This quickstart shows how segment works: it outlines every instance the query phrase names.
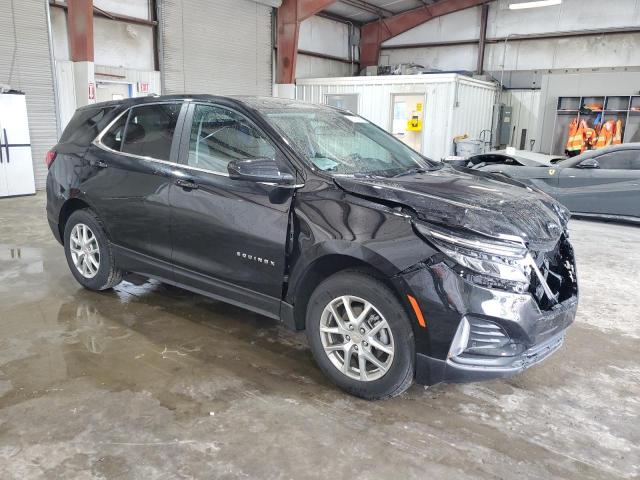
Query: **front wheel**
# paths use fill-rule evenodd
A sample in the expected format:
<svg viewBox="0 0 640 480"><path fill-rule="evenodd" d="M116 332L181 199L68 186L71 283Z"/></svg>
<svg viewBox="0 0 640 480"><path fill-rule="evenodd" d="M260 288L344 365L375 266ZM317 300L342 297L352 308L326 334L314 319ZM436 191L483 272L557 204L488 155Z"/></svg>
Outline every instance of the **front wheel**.
<svg viewBox="0 0 640 480"><path fill-rule="evenodd" d="M326 375L341 388L351 394L366 399L382 399L399 395L412 384L414 375L415 351L414 336L407 313L391 290L379 280L357 271L347 271L333 275L318 286L311 296L307 310L306 331L315 360Z"/></svg>

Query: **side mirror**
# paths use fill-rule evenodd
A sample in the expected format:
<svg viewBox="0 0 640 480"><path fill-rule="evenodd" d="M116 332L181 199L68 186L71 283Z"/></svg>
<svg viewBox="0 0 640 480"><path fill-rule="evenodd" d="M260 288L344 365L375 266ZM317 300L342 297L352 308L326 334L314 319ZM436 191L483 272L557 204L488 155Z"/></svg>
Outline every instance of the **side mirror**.
<svg viewBox="0 0 640 480"><path fill-rule="evenodd" d="M579 164L577 166L578 168L589 169L595 169L600 168L598 161L594 158L590 158L583 161Z"/></svg>
<svg viewBox="0 0 640 480"><path fill-rule="evenodd" d="M266 158L257 158L259 159L236 160L229 162L227 168L230 179L258 182L274 183L280 185L289 185L294 183L294 177L289 173L280 171L277 164L274 160Z"/></svg>

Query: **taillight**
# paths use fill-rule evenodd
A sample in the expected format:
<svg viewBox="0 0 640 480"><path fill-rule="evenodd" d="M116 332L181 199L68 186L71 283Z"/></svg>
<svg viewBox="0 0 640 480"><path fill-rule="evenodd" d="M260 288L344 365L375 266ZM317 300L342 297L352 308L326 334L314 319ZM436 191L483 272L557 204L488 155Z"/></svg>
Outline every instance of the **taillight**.
<svg viewBox="0 0 640 480"><path fill-rule="evenodd" d="M56 157L57 153L53 150L49 150L46 154L45 159L45 163L48 169L50 168L54 161Z"/></svg>

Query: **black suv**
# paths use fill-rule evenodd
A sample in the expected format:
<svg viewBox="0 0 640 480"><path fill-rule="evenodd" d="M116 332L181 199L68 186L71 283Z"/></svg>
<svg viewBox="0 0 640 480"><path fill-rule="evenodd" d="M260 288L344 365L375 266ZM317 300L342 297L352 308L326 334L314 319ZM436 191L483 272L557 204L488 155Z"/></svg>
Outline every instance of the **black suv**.
<svg viewBox="0 0 640 480"><path fill-rule="evenodd" d="M48 154L47 213L52 232L63 245L72 275L85 287L98 291L116 286L127 271L142 274L281 320L289 329L305 330L315 359L325 374L346 391L368 399L389 397L404 391L415 380L420 383L456 382L508 376L537 363L559 348L577 309L577 285L573 251L567 235L568 212L550 197L503 177L451 167L427 159L365 119L335 108L270 98L227 98L206 95L151 97L97 104L78 109L57 145Z"/></svg>

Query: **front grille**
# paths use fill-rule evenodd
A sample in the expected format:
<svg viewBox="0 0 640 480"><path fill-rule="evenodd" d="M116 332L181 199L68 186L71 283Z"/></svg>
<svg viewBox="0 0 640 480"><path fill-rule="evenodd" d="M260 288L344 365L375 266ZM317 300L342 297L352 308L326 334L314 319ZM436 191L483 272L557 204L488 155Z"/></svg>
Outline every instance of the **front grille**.
<svg viewBox="0 0 640 480"><path fill-rule="evenodd" d="M532 258L541 274L542 279L534 272L532 272L529 290L542 310L548 310L577 294L577 283L575 261L573 249L566 236L564 234L552 250L532 252ZM550 295L545 286L543 280L550 291Z"/></svg>

